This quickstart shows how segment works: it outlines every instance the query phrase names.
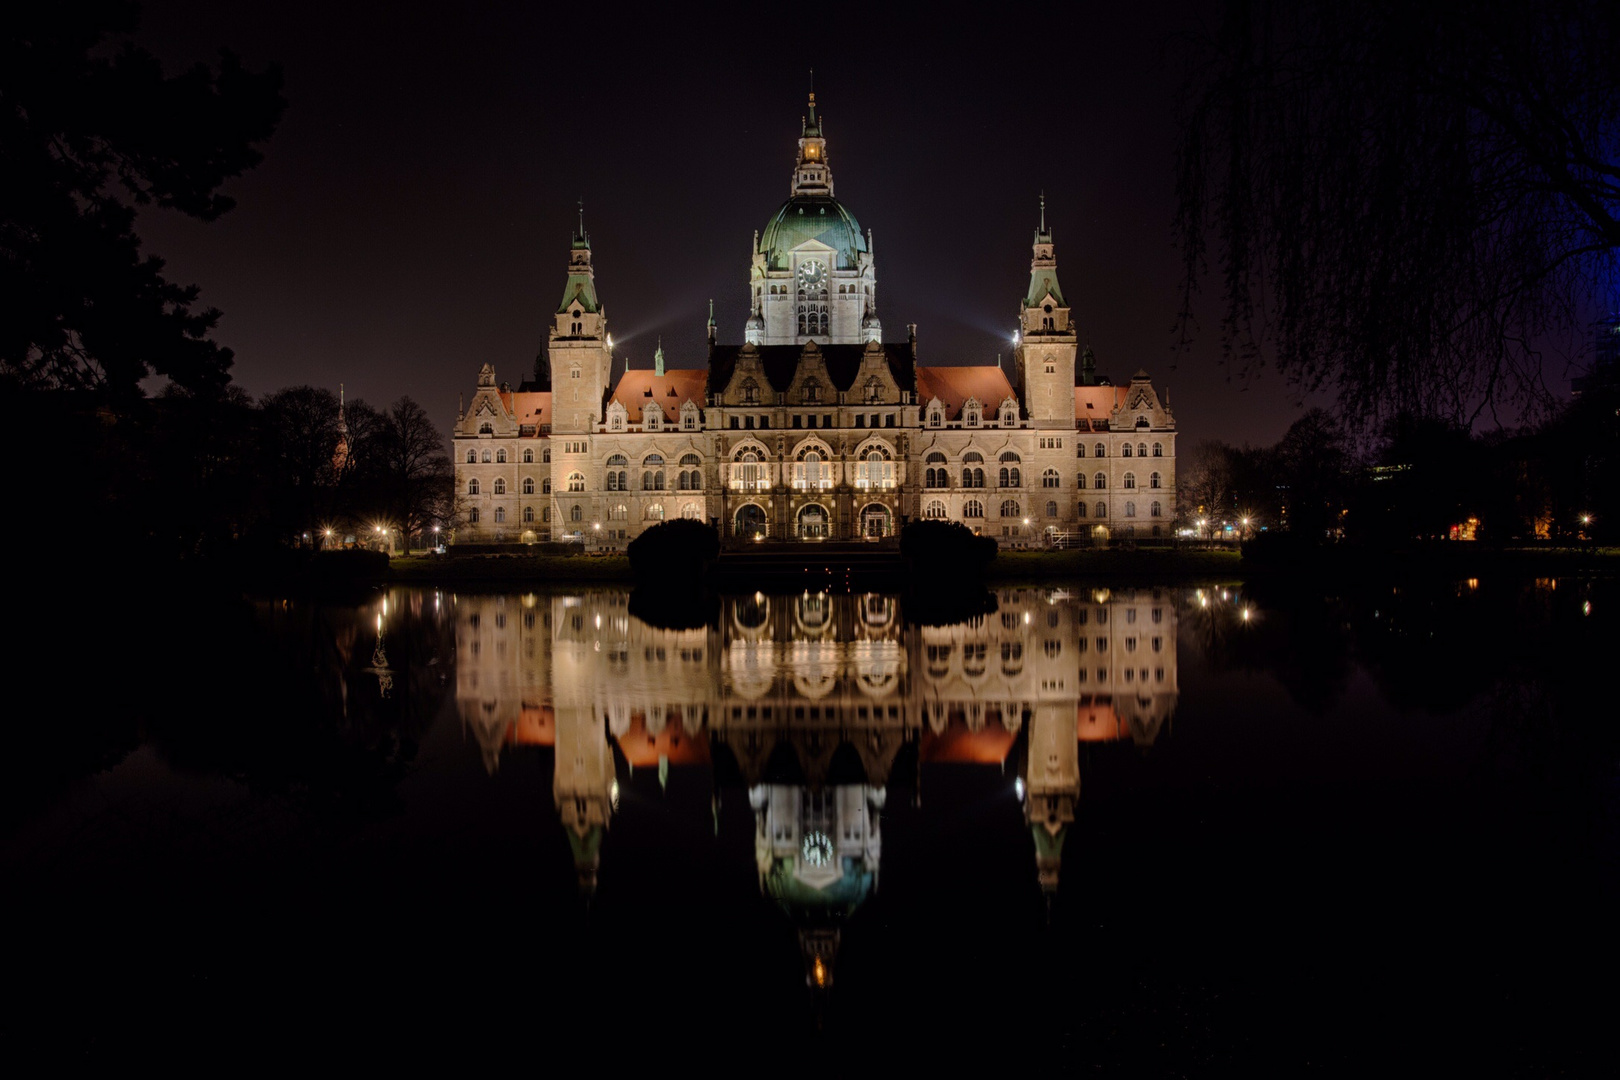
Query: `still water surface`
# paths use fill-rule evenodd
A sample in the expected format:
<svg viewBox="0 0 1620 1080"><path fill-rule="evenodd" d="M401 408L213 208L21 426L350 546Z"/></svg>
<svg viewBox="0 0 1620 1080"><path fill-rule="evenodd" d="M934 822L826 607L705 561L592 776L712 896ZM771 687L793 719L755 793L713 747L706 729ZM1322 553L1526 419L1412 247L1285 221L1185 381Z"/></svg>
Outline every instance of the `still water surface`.
<svg viewBox="0 0 1620 1080"><path fill-rule="evenodd" d="M118 1054L129 1040L296 1046L338 1040L408 1057L423 1038L453 1048L522 1030L619 1052L863 1048L907 1060L936 1054L1176 1073L1245 1062L1297 1070L1415 1059L1519 1069L1579 1063L1611 1016L1617 786L1613 706L1600 695L1613 665L1614 582L1549 579L1305 590L1065 587L998 591L993 612L953 626L909 626L900 598L882 594L726 595L701 629L661 630L640 620L622 590L483 595L397 588L357 606L275 601L187 627L132 729L83 717L105 746L44 742L40 772L3 852L20 926L11 970L38 1006L9 1035ZM96 1023L55 1032L63 1007Z"/></svg>

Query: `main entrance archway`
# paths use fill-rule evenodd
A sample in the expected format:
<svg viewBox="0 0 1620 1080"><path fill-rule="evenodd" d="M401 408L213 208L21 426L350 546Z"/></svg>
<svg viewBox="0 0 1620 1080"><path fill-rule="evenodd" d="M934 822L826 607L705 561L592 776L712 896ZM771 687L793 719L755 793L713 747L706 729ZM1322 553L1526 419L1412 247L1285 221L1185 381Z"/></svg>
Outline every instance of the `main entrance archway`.
<svg viewBox="0 0 1620 1080"><path fill-rule="evenodd" d="M737 538L750 540L765 536L767 532L767 521L765 512L760 506L750 503L740 507L735 516L734 534Z"/></svg>
<svg viewBox="0 0 1620 1080"><path fill-rule="evenodd" d="M861 534L865 539L879 539L892 534L892 516L888 508L880 504L870 504L860 512Z"/></svg>
<svg viewBox="0 0 1620 1080"><path fill-rule="evenodd" d="M802 540L813 540L825 539L830 536L831 522L826 509L818 504L810 504L803 507L798 513L797 526L797 537Z"/></svg>

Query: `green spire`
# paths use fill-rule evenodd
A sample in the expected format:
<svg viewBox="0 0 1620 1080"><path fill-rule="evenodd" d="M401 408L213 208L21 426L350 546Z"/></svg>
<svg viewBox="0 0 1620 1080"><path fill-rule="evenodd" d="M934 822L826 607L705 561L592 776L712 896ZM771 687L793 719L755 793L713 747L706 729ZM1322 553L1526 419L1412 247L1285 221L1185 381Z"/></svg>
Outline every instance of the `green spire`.
<svg viewBox="0 0 1620 1080"><path fill-rule="evenodd" d="M1045 202L1043 191L1039 199L1040 212L1039 225L1034 237L1031 281L1024 303L1025 308L1043 304L1049 294L1057 306L1067 307L1057 279L1055 255L1052 235L1045 220Z"/></svg>
<svg viewBox="0 0 1620 1080"><path fill-rule="evenodd" d="M600 309L594 287L594 275L592 270L590 242L583 223L583 199L578 203L578 223L572 238L567 281L563 298L557 310L558 315L568 312L576 307L583 312L598 313Z"/></svg>

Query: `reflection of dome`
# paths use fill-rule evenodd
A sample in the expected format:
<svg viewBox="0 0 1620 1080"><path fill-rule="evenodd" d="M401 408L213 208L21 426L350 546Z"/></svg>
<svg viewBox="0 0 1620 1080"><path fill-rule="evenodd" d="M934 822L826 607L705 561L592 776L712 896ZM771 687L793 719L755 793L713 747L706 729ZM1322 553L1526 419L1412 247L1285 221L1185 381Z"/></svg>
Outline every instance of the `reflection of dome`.
<svg viewBox="0 0 1620 1080"><path fill-rule="evenodd" d="M790 269L789 253L808 240L816 240L837 251L838 268L855 268L857 253L867 252L866 242L854 217L836 199L829 196L800 194L790 198L771 219L760 237L759 253L767 256L767 269L778 270Z"/></svg>

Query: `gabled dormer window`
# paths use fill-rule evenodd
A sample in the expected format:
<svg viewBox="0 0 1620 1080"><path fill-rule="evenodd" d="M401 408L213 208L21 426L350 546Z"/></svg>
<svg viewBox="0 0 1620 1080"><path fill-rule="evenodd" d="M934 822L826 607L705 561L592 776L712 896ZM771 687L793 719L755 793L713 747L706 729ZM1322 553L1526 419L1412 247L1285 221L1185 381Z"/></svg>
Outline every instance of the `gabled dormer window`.
<svg viewBox="0 0 1620 1080"><path fill-rule="evenodd" d="M865 399L867 404L877 404L881 402L883 389L881 381L874 376L868 379L865 385Z"/></svg>
<svg viewBox="0 0 1620 1080"><path fill-rule="evenodd" d="M805 403L815 403L820 401L820 396L821 390L819 382L814 379L809 379L803 384L802 393L802 398Z"/></svg>
<svg viewBox="0 0 1620 1080"><path fill-rule="evenodd" d="M975 401L971 400L964 405L962 416L967 427L978 427L981 419L981 406Z"/></svg>
<svg viewBox="0 0 1620 1080"><path fill-rule="evenodd" d="M941 427L943 422L943 409L937 405L929 408L928 417L928 422L930 427Z"/></svg>
<svg viewBox="0 0 1620 1080"><path fill-rule="evenodd" d="M1003 426L1016 426L1017 418L1016 408L1009 403L1003 406L1001 414L1001 422Z"/></svg>
<svg viewBox="0 0 1620 1080"><path fill-rule="evenodd" d="M643 413L644 419L644 425L647 430L659 430L661 423L661 410L656 406L646 406Z"/></svg>
<svg viewBox="0 0 1620 1080"><path fill-rule="evenodd" d="M756 381L750 378L743 383L741 388L742 394L742 399L744 404L755 405L759 404L759 388Z"/></svg>

